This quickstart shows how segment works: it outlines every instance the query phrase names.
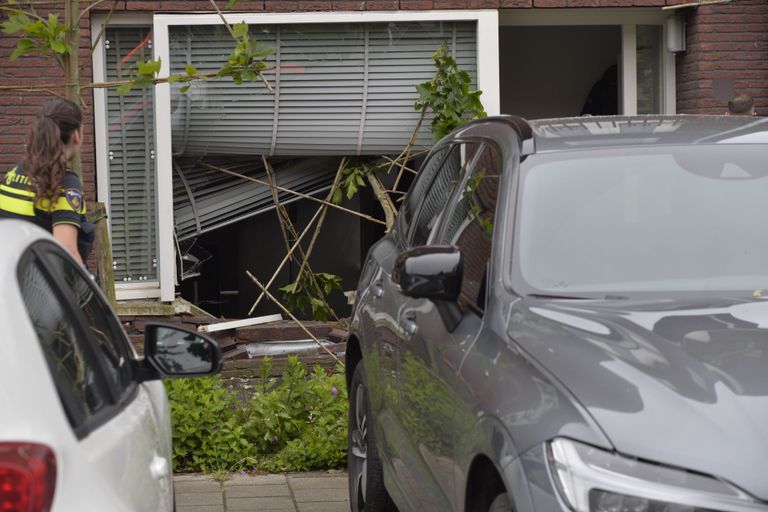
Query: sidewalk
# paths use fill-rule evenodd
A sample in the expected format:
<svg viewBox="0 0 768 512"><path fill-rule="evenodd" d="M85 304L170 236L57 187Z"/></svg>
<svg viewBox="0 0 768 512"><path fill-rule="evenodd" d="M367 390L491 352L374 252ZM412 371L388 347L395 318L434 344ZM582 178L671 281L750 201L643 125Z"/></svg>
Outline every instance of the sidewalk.
<svg viewBox="0 0 768 512"><path fill-rule="evenodd" d="M346 512L350 510L348 494L347 474L341 471L319 472L297 473L285 475L263 475L255 476L235 474L229 480L218 482L205 475L179 475L174 478L177 512Z"/></svg>

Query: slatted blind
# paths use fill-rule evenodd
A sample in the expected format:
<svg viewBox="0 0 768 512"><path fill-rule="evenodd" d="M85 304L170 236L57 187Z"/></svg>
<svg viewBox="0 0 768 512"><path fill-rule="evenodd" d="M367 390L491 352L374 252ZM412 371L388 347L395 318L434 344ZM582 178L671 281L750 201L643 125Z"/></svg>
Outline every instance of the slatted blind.
<svg viewBox="0 0 768 512"><path fill-rule="evenodd" d="M263 25L251 26L251 36L276 49L267 62L276 69L265 75L275 91L270 94L261 83L236 85L229 79L194 84L187 94L179 93L179 83L172 87L172 136L174 153L178 155L216 154L221 155L267 154L280 156L301 155L381 154L398 152L405 146L419 118L412 105L417 98L415 86L433 77L435 70L431 55L445 41L461 68L476 77L476 22L427 22ZM170 27L170 64L172 73L182 73L185 65L193 65L201 72L218 70L235 44L226 30L219 26ZM427 119L417 139L417 145L428 146L433 142Z"/></svg>
<svg viewBox="0 0 768 512"><path fill-rule="evenodd" d="M199 164L196 159L179 158L174 163L174 218L177 239L181 241L203 234L273 209L273 197L269 187L223 173L212 171L207 167ZM306 194L315 194L329 189L339 164L339 158L327 157L299 158L271 162L275 172L274 178L278 186ZM206 163L229 168L241 174L252 176L266 183L268 179L259 160L245 157L238 159L206 158ZM285 204L298 200L297 196L284 192L278 192L280 202Z"/></svg>
<svg viewBox="0 0 768 512"><path fill-rule="evenodd" d="M109 216L115 277L116 281L140 281L157 279L156 262L157 255L153 101L152 88L133 89L127 95L118 95L114 90L106 89L108 144L109 201ZM149 27L109 27L105 33L105 72L107 81L115 81L129 78L137 60L146 61L152 57Z"/></svg>

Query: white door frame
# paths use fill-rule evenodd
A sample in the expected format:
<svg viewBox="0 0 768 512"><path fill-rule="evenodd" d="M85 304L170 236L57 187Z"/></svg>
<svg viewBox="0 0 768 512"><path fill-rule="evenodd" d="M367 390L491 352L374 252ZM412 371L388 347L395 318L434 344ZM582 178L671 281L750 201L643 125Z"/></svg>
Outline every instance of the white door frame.
<svg viewBox="0 0 768 512"><path fill-rule="evenodd" d="M564 26L587 25L609 25L620 26L622 30L622 62L620 68L622 73L620 97L622 101L622 114L627 115L637 115L637 82L636 39L637 25L661 25L663 42L667 37L667 19L671 15L658 8L583 8L581 9L509 9L500 11L499 20L500 26ZM662 114L676 114L676 93L675 60L674 54L666 50L666 44L662 44Z"/></svg>
<svg viewBox="0 0 768 512"><path fill-rule="evenodd" d="M94 127L97 193L99 199L108 211L110 206L108 133L107 127L108 119L105 89L97 88L93 90L94 98ZM138 282L115 282L116 300L145 299L159 298L161 294L161 281L158 273L158 279ZM152 27L152 13L118 13L113 15L109 21L109 26L119 26ZM106 81L105 58L105 37L101 37L95 47L92 57L93 81L97 83ZM92 45L101 32L107 17L106 13L93 14L91 29ZM107 222L109 227L111 236L111 223Z"/></svg>

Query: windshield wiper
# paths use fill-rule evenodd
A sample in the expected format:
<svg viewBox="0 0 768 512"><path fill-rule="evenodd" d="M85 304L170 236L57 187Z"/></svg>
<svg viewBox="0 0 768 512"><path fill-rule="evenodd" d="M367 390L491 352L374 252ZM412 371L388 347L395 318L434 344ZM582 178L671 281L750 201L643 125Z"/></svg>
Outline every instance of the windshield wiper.
<svg viewBox="0 0 768 512"><path fill-rule="evenodd" d="M596 297L589 297L566 295L550 294L533 293L525 295L528 297L542 299L557 299L580 300L596 300Z"/></svg>
<svg viewBox="0 0 768 512"><path fill-rule="evenodd" d="M528 297L542 299L551 299L574 300L627 300L626 296L611 294L606 295L602 297L589 297L569 295L549 294L533 293L525 296Z"/></svg>

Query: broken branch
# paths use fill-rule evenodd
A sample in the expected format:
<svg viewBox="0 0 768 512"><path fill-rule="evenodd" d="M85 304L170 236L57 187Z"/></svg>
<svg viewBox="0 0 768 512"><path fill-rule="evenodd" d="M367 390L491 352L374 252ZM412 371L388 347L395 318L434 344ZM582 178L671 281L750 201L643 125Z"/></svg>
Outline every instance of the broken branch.
<svg viewBox="0 0 768 512"><path fill-rule="evenodd" d="M372 172L365 175L370 184L373 192L376 198L379 202L384 212L386 221L386 232L389 232L394 224L397 213L397 210L389 197L385 188L379 179Z"/></svg>

